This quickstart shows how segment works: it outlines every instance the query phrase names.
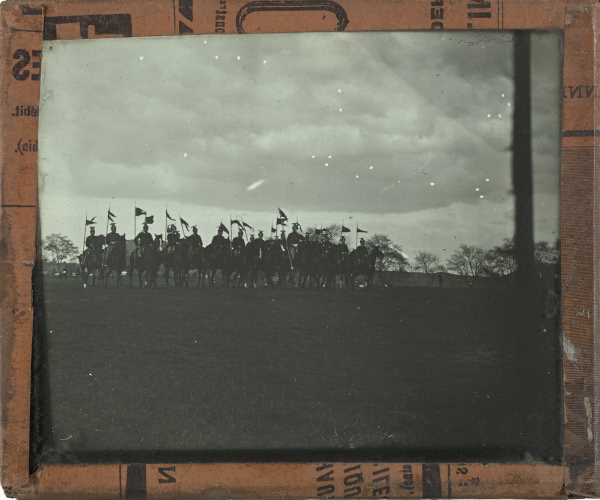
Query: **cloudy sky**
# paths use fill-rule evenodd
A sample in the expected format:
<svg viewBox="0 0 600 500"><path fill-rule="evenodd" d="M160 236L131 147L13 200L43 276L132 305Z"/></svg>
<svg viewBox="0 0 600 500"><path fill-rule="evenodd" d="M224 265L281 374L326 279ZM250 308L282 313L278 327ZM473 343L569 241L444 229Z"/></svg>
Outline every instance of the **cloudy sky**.
<svg viewBox="0 0 600 500"><path fill-rule="evenodd" d="M57 41L44 43L39 144L39 189L43 236L59 231L82 245L85 215L96 218L100 234L105 232L108 205L117 217L119 231L133 237L135 204L155 216L154 233L164 232L166 206L171 214L198 226L205 243L215 234L218 224L238 217L267 233L279 207L304 227L344 222L346 226L389 235L411 258L417 250L432 251L445 258L462 243L491 247L514 233L514 198L511 194L511 163L513 44L510 33L436 32L343 33L185 37ZM535 239L553 240L559 233L560 41L555 34L535 34L533 40Z"/></svg>

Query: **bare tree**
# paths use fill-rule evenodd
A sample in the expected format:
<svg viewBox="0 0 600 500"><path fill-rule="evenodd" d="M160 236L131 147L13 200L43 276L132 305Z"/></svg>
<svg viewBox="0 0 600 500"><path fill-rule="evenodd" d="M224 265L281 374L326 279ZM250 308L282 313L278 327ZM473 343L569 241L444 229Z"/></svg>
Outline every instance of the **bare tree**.
<svg viewBox="0 0 600 500"><path fill-rule="evenodd" d="M485 273L486 265L486 253L481 247L473 245L471 246L462 244L459 250L455 251L447 261L447 266L449 270L453 271L462 276L469 278L469 283L472 288L475 281Z"/></svg>
<svg viewBox="0 0 600 500"><path fill-rule="evenodd" d="M416 272L420 272L426 275L429 281L427 286L431 286L435 279L436 275L446 270L445 269L438 255L429 252L419 251L416 255L411 268Z"/></svg>
<svg viewBox="0 0 600 500"><path fill-rule="evenodd" d="M402 247L392 242L390 238L386 235L380 234L376 234L364 242L370 253L376 245L377 245L384 255L383 258L376 260L375 266L376 270L379 274L381 280L383 281L383 271L391 271L404 272L408 266L408 261L402 252Z"/></svg>
<svg viewBox="0 0 600 500"><path fill-rule="evenodd" d="M492 277L499 277L501 278L510 275L516 271L516 264L514 244L514 239L505 238L502 244L493 248L486 253L486 274Z"/></svg>
<svg viewBox="0 0 600 500"><path fill-rule="evenodd" d="M51 257L48 259L54 261L58 264L71 260L79 253L78 249L70 239L63 235L55 233L48 235L43 241L42 246L43 251Z"/></svg>

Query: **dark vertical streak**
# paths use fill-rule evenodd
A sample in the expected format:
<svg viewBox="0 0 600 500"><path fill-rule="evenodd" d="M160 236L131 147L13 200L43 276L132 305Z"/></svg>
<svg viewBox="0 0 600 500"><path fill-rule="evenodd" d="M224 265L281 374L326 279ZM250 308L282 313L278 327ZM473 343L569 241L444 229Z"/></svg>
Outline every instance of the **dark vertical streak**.
<svg viewBox="0 0 600 500"><path fill-rule="evenodd" d="M449 463L448 465L448 498L452 498L451 475L451 467Z"/></svg>
<svg viewBox="0 0 600 500"><path fill-rule="evenodd" d="M530 33L525 31L517 31L515 35L515 50L514 54L515 78L515 102L513 120L513 148L512 167L513 185L515 196L515 254L517 266L516 283L519 291L525 294L524 299L531 297L532 280L534 271L533 208L532 158L531 145L531 92L530 59ZM530 307L531 302L526 299L525 304Z"/></svg>
<svg viewBox="0 0 600 500"><path fill-rule="evenodd" d="M176 35L178 34L177 27L177 9L175 4L177 0L173 0L173 7L174 25L174 34Z"/></svg>

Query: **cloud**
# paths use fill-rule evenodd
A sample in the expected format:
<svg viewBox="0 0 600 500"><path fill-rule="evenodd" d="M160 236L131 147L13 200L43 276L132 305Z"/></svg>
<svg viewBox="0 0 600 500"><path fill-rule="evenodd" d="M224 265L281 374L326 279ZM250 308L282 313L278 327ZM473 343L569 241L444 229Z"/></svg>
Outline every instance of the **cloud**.
<svg viewBox="0 0 600 500"><path fill-rule="evenodd" d="M199 37L53 42L44 55L40 125L40 173L46 176L46 191L102 201L114 198L155 200L156 204L178 203L262 213L280 204L302 213L362 213L375 220L387 213L406 218L418 213L438 214L460 205L478 212L482 203L511 204L512 78L512 35L467 32L303 34ZM547 57L550 63L534 67L534 183L536 191L558 199L559 114L560 42L556 36L534 36L533 45L536 61Z"/></svg>

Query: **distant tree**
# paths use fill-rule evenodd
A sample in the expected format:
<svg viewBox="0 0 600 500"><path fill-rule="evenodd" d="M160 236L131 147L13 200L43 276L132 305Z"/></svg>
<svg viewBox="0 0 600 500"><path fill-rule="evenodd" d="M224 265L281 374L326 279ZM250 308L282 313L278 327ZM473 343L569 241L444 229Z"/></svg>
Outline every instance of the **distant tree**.
<svg viewBox="0 0 600 500"><path fill-rule="evenodd" d="M364 242L370 253L376 245L378 246L385 257L376 260L376 270L379 274L380 279L383 280L383 271L392 271L405 272L408 265L408 261L402 252L402 247L392 242L390 238L386 235L380 234L376 234Z"/></svg>
<svg viewBox="0 0 600 500"><path fill-rule="evenodd" d="M534 258L536 264L550 264L557 263L559 258L560 252L560 243L558 239L552 244L546 241L539 241L534 244Z"/></svg>
<svg viewBox="0 0 600 500"><path fill-rule="evenodd" d="M429 281L428 286L431 286L435 279L436 275L446 270L445 269L438 255L429 252L419 251L416 254L412 267L413 271L422 273L426 275Z"/></svg>
<svg viewBox="0 0 600 500"><path fill-rule="evenodd" d="M47 253L45 254L50 256L50 259L58 264L63 263L75 258L78 255L79 251L73 242L65 236L61 234L53 233L45 238L42 243L42 250Z"/></svg>
<svg viewBox="0 0 600 500"><path fill-rule="evenodd" d="M502 277L507 276L515 272L516 268L516 264L514 244L514 238L504 238L502 245L497 246L487 252L485 256L485 274L491 277Z"/></svg>
<svg viewBox="0 0 600 500"><path fill-rule="evenodd" d="M484 275L486 267L486 252L480 247L474 245L470 246L462 244L460 248L453 253L447 261L447 266L449 270L453 271L462 276L469 278L471 288L477 279Z"/></svg>

